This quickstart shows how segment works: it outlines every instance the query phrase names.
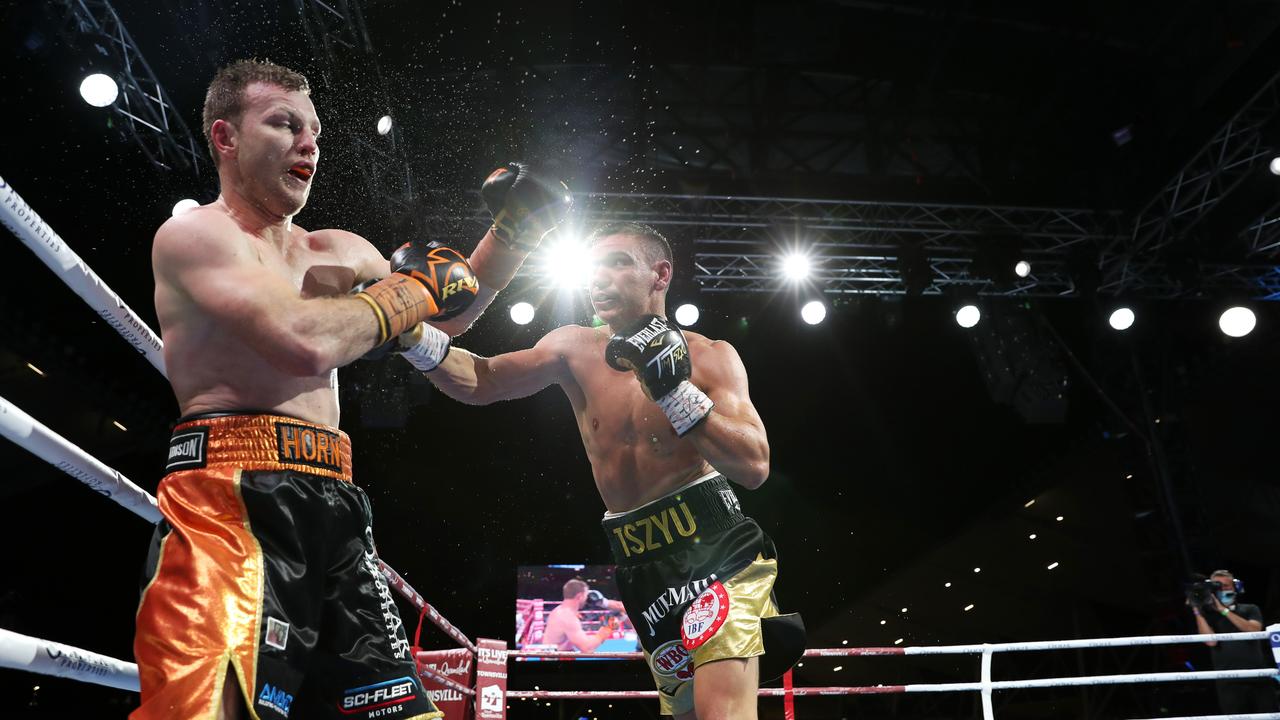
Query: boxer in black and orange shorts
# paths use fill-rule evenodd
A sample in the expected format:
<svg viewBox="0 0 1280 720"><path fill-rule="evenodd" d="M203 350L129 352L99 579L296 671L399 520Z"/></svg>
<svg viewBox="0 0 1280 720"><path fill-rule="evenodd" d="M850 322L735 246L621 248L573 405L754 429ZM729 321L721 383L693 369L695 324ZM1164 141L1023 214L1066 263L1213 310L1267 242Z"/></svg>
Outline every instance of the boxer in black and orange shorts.
<svg viewBox="0 0 1280 720"><path fill-rule="evenodd" d="M207 718L217 711L226 680L235 674L252 717L261 720L290 718L435 718L443 716L423 691L393 597L379 570L372 534L370 504L364 492L351 483L350 443L346 434L333 428L276 415L219 413L185 418L174 428L158 499L166 520L158 526L148 563L150 576L138 612L136 653L145 703L133 718Z"/></svg>

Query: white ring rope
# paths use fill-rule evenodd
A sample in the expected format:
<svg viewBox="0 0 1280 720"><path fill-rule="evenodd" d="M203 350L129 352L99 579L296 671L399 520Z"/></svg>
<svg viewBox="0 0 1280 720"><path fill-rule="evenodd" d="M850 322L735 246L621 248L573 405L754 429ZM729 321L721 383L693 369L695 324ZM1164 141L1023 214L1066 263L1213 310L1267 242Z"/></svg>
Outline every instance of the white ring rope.
<svg viewBox="0 0 1280 720"><path fill-rule="evenodd" d="M1259 668L1253 669L1210 671L1187 671L1137 674L1046 678L989 682L991 690L1085 686L1109 684L1132 684L1200 680L1271 678L1277 675L1277 669ZM904 686L907 692L931 692L980 691L989 686L982 682L910 684Z"/></svg>
<svg viewBox="0 0 1280 720"><path fill-rule="evenodd" d="M0 221L78 295L152 364L162 375L166 375L161 340L85 263L4 179L0 176Z"/></svg>
<svg viewBox="0 0 1280 720"><path fill-rule="evenodd" d="M1269 630L1237 633L1167 635L1004 643L931 646L840 648L809 648L804 653L804 657L826 657L973 654L992 652L1012 652L1138 646L1191 643L1210 641L1227 641L1268 640L1273 632L1280 630L1280 625L1273 625ZM633 651L601 652L585 654L574 651L548 650L519 650L508 653L516 659L533 658L572 660L587 658L607 659L643 659L643 653Z"/></svg>
<svg viewBox="0 0 1280 720"><path fill-rule="evenodd" d="M121 474L56 433L4 398L0 396L0 434L83 483L93 490L109 498L152 523L157 523L163 518L158 508L156 498Z"/></svg>
<svg viewBox="0 0 1280 720"><path fill-rule="evenodd" d="M69 646L0 629L0 667L24 670L40 674L68 678L134 692L139 690L138 672L135 664Z"/></svg>
<svg viewBox="0 0 1280 720"><path fill-rule="evenodd" d="M891 655L979 654L991 649L1000 652L1013 652L1158 645L1208 641L1212 640L1223 641L1268 640L1270 636L1270 630L1252 632L1209 634L1192 634L1118 637L1110 638L1015 642L1011 643L954 645L946 646L914 646L901 648L893 647L816 649L806 651L805 657L820 656Z"/></svg>
<svg viewBox="0 0 1280 720"><path fill-rule="evenodd" d="M1280 713L1247 713L1245 714L1215 715L1201 716L1188 716L1174 717L1152 718L1149 720L1280 720Z"/></svg>

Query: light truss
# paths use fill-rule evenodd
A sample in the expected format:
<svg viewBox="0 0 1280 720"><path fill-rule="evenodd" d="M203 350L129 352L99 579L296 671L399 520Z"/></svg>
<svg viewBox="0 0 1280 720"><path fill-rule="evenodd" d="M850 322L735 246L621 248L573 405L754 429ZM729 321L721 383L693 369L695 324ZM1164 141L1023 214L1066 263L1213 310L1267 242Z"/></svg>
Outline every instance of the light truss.
<svg viewBox="0 0 1280 720"><path fill-rule="evenodd" d="M1280 202L1270 208L1264 215L1250 225L1241 234L1245 244L1249 249L1249 255L1254 258L1261 259L1275 259L1280 253Z"/></svg>
<svg viewBox="0 0 1280 720"><path fill-rule="evenodd" d="M124 133L135 141L152 163L162 168L200 172L204 143L198 142L171 101L112 6L107 0L56 0L56 4L65 11L66 25L70 32L88 39L97 51L109 58L119 70L112 75L120 90L119 99L110 107L120 119Z"/></svg>
<svg viewBox="0 0 1280 720"><path fill-rule="evenodd" d="M1188 236L1203 217L1244 180L1260 161L1270 156L1273 151L1263 139L1263 129L1280 114L1280 74L1276 74L1264 85L1165 186L1140 212L1130 234L1124 241L1113 244L1102 256L1103 289L1121 293L1134 283L1141 283L1150 265L1158 262L1160 251ZM1269 225L1255 224L1253 237L1265 245L1273 243L1274 229L1264 234L1260 231Z"/></svg>
<svg viewBox="0 0 1280 720"><path fill-rule="evenodd" d="M604 223L628 221L653 225L678 243L691 243L692 251L682 255L692 262L694 278L705 293L779 293L791 287L781 274L780 255L797 247L811 253L812 273L807 285L820 292L836 295L871 294L887 295L960 293L985 296L1072 297L1094 294L1165 298L1232 293L1258 299L1280 299L1280 275L1273 264L1259 263L1145 264L1124 289L1098 285L1096 258L1125 231L1120 213L1077 209L846 201L791 198L600 193L575 195L575 216L571 224L583 232ZM470 211L462 214L441 213L431 217L438 237L452 237L463 243L490 219L476 192L471 194ZM1033 271L1027 278L994 278L979 258L993 246L1030 263ZM535 256L522 272L525 277L547 285L559 278ZM919 262L920 278L904 276L904 266Z"/></svg>
<svg viewBox="0 0 1280 720"><path fill-rule="evenodd" d="M1009 284L999 284L975 272L971 257L928 257L929 274L927 284L918 291L923 295L965 294L992 297L1078 297L1090 291L1067 262L1057 259L1033 263L1033 274ZM1191 277L1162 266L1149 266L1145 275L1136 277L1125 295L1158 299L1203 295L1244 294L1253 299L1280 300L1280 272L1271 265L1242 266L1221 264L1203 266ZM910 285L904 278L898 258L889 256L849 255L822 259L816 263L806 285L826 295L909 295ZM704 292L733 293L781 293L792 287L780 271L777 254L697 253L694 259L695 278ZM1100 287L1099 294L1114 295Z"/></svg>

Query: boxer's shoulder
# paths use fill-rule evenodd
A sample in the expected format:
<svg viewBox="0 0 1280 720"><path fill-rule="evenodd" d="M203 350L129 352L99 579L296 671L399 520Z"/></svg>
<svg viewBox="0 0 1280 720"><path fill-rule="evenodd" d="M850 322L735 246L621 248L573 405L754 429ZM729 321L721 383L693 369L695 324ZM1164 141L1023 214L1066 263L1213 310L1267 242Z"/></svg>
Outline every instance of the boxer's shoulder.
<svg viewBox="0 0 1280 720"><path fill-rule="evenodd" d="M576 325L564 325L548 332L540 342L560 348L566 351L584 350L594 346L597 333L594 329Z"/></svg>
<svg viewBox="0 0 1280 720"><path fill-rule="evenodd" d="M153 243L153 261L159 266L214 257L246 248L250 243L250 238L233 219L215 205L205 205L170 218L156 232Z"/></svg>
<svg viewBox="0 0 1280 720"><path fill-rule="evenodd" d="M377 252L370 242L365 238L355 233L344 230L331 228L311 231L307 231L295 225L293 235L305 242L309 249L319 252Z"/></svg>

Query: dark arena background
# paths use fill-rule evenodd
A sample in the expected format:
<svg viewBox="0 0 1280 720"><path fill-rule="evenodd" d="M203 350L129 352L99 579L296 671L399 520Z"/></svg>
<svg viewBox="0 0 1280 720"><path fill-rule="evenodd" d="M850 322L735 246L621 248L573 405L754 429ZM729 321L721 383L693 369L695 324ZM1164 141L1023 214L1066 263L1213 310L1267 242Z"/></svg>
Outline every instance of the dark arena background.
<svg viewBox="0 0 1280 720"><path fill-rule="evenodd" d="M1280 4L1259 0L1028 3L846 0L807 2L527 2L360 0L9 0L4 4L0 176L154 329L150 241L178 200L214 201L218 182L199 130L203 93L216 68L240 57L268 58L307 74L324 128L320 171L299 225L357 231L387 253L407 238L441 240L469 252L489 223L476 189L492 168L516 159L566 179L578 200L573 226L545 244L459 345L486 355L529 346L554 326L593 322L584 291L562 286L568 241L606 219L652 222L674 242L677 276L667 306L697 305L696 331L738 348L771 443L771 478L741 503L778 542L780 604L804 615L812 647L895 647L1195 633L1183 588L1191 573L1231 568L1268 624L1280 620L1280 481L1277 474L1280 212ZM342 426L353 438L356 481L371 494L380 554L467 636L512 639L517 565L610 562L597 494L568 403L557 389L487 408L452 402L394 358L341 369ZM4 232L0 396L152 493L156 492L176 403L163 377L9 232ZM0 628L132 661L132 634L151 526L12 442L1 445ZM1217 713L1213 680L996 690L997 718L1147 718ZM1208 648L1198 643L994 654L994 680L1213 670ZM7 668L0 671L0 718L126 718L137 694ZM809 657L793 672L797 687L978 681L978 655L922 657ZM979 692L797 697L799 718L983 718ZM511 689L653 689L641 662L511 664ZM658 715L654 700L511 701L512 718L649 718ZM90 72L114 77L120 96L106 108L87 105L78 88ZM1252 311L1253 332L1228 337L1219 321L1230 306ZM522 300L537 309L532 323L515 325L509 309ZM1108 322L1121 306L1134 312L1131 328L1116 331ZM816 325L802 320L801 307L818 300L826 314ZM783 700L765 698L760 716L782 718ZM454 644L427 626L425 647Z"/></svg>

